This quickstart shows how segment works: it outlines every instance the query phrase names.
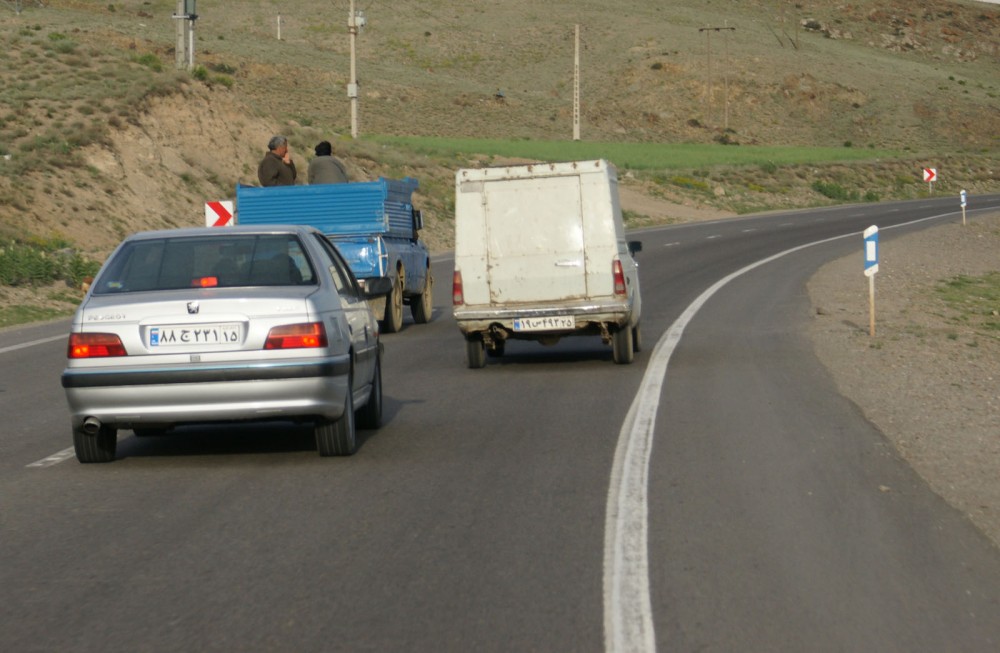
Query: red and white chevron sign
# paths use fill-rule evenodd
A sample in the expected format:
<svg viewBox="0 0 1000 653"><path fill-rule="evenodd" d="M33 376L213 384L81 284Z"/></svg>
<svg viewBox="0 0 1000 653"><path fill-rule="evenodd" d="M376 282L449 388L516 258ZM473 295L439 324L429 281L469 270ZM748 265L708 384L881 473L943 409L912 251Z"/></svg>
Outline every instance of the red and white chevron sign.
<svg viewBox="0 0 1000 653"><path fill-rule="evenodd" d="M206 226L211 227L231 226L234 224L233 219L233 201L212 201L205 204L205 212Z"/></svg>
<svg viewBox="0 0 1000 653"><path fill-rule="evenodd" d="M926 182L932 182L936 181L937 172L935 168L923 168L923 180Z"/></svg>

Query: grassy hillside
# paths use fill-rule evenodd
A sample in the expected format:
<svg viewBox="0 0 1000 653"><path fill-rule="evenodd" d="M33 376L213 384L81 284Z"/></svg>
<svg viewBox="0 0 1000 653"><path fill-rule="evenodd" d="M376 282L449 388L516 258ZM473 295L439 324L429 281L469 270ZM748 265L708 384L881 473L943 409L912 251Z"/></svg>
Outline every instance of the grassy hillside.
<svg viewBox="0 0 1000 653"><path fill-rule="evenodd" d="M21 14L0 8L0 237L70 245L99 258L124 235L138 229L202 223L204 201L231 197L236 183L255 183L255 166L271 133L288 133L300 165L319 139L332 139L356 179L409 174L421 180L420 198L435 250L450 246L453 169L500 160L490 144L441 148L439 139L488 138L512 147L544 140L567 141L572 137L574 25L581 27L581 133L585 143L607 151L630 186L665 200L740 212L832 202L914 197L929 190L920 180L921 166L936 166L941 176L937 192L997 190L1000 185L1000 11L986 4L950 0L861 0L848 4L775 0L649 2L640 0L475 3L446 0L361 2L368 23L357 40L361 139L349 139L347 0L335 3L300 0L200 1L194 72L174 68L174 0L49 0L43 5L25 2ZM629 156L609 154L630 144L667 148L714 145L708 158L670 169L632 165ZM850 149L853 163L759 161L733 161L730 152L758 147ZM644 224L644 215L629 214L632 224Z"/></svg>

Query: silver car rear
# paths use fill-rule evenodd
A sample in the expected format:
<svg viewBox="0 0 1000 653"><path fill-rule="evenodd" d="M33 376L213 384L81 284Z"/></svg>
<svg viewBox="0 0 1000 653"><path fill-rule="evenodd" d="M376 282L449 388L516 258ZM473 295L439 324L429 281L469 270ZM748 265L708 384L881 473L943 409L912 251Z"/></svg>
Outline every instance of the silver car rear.
<svg viewBox="0 0 1000 653"><path fill-rule="evenodd" d="M75 316L71 329L68 364L62 379L70 409L77 455L84 462L114 459L112 433L121 427L156 433L178 424L241 420L286 419L315 421L321 454L354 452L353 406L365 406L370 397L381 403L378 325L349 270L323 235L306 227L272 227L181 230L140 234L127 239L109 258Z"/></svg>

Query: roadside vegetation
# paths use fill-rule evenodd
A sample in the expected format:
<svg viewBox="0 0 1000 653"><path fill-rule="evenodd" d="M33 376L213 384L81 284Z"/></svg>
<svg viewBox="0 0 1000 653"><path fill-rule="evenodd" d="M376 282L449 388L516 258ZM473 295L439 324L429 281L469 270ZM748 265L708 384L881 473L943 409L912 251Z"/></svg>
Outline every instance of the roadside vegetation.
<svg viewBox="0 0 1000 653"><path fill-rule="evenodd" d="M994 340L1000 341L1000 269L981 276L960 275L940 282L936 289L938 297L946 307L942 316L951 324L971 330L980 336ZM975 346L974 340L969 346Z"/></svg>

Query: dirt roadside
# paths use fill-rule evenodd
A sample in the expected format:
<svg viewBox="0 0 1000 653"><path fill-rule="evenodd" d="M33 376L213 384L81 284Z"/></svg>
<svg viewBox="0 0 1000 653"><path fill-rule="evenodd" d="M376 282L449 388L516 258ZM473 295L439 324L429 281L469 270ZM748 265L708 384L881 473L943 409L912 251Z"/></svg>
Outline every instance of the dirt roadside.
<svg viewBox="0 0 1000 653"><path fill-rule="evenodd" d="M1000 547L1000 345L1000 332L974 328L944 302L937 290L941 282L962 275L978 276L1000 270L1000 212L925 229L918 233L880 240L879 269L875 279L875 337L870 336L869 285L863 271L860 239L858 254L828 263L818 270L807 286L815 314L809 331L818 357L831 372L842 395L855 402L936 493L965 514ZM999 318L993 313L987 320L995 326Z"/></svg>

